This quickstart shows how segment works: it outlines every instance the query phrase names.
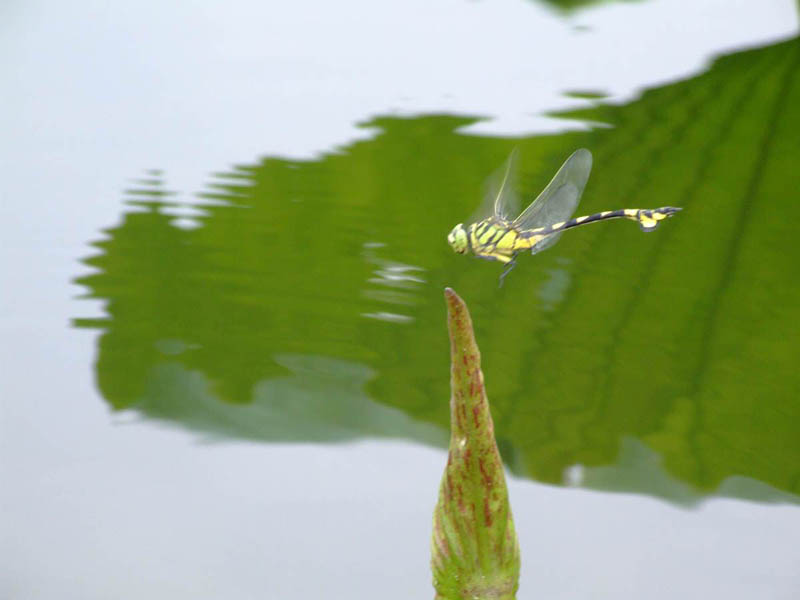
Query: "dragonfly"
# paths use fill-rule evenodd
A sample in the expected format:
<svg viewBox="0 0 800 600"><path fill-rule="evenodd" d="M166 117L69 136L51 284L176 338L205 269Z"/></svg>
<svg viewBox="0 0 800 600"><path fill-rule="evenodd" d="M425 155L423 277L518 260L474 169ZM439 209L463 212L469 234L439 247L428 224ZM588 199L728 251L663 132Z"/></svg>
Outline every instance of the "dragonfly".
<svg viewBox="0 0 800 600"><path fill-rule="evenodd" d="M479 258L501 262L507 266L500 277L500 285L515 265L518 253L530 251L533 255L552 246L566 229L606 220L621 218L636 221L644 232L654 231L660 222L683 209L669 206L651 209L630 208L608 211L572 218L589 177L592 165L592 155L588 149L578 149L565 162L547 186L529 206L517 216L519 204L515 188L515 166L517 153L515 148L507 161L504 169L490 179L483 207L467 225L461 223L455 226L448 235L448 242L455 252L461 254L471 252ZM489 217L481 218L489 212Z"/></svg>

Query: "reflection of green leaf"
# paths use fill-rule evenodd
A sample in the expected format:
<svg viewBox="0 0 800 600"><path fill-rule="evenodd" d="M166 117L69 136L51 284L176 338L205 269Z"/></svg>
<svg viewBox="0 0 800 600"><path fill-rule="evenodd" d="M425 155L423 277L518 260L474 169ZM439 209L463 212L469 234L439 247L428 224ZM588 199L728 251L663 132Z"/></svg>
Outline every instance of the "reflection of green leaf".
<svg viewBox="0 0 800 600"><path fill-rule="evenodd" d="M438 334L438 289L448 282L469 294L490 381L496 433L504 459L516 473L557 484L574 464L589 470L617 463L622 441L633 437L657 453L667 474L701 494L712 493L731 477L746 476L787 492L800 493L799 372L795 361L800 333L800 281L797 277L796 225L800 220L800 136L800 42L793 40L722 57L700 76L648 91L625 106L598 104L568 117L610 123L615 127L520 139L468 135L458 131L476 119L447 116L373 119L376 135L313 161L266 160L216 176L203 196L195 229L178 228L166 205L155 202L131 209L97 246L101 252L87 261L98 271L80 279L94 297L106 300L108 317L75 323L101 329L96 370L99 389L110 404L226 436L251 436L251 432L199 402L165 412L166 397L153 392L149 383L165 364L203 375L211 399L228 410L257 401L280 408L295 439L327 439L323 423L349 422L352 435L374 435L376 429L348 421L353 405L333 395L315 428L306 428L303 416L316 411L312 395L295 395L287 412L283 392L264 383L293 375L281 356L326 357L372 374L363 389L370 400L444 429L449 419L439 400L447 391L439 376L446 347ZM682 205L686 210L653 233L645 235L630 223L607 223L569 231L552 250L524 258L499 290L497 265L452 254L445 234L477 206L485 177L504 161L513 146L520 146L522 193L532 198L575 147L592 148L596 161L580 212L632 206ZM431 439L398 422L398 432L427 442Z"/></svg>
<svg viewBox="0 0 800 600"><path fill-rule="evenodd" d="M621 440L620 452L615 465L570 469L568 477L573 483L599 490L608 490L654 494L673 503L689 507L696 505L703 500L703 494L684 482L664 471L662 457L650 448L634 438L626 437ZM766 501L798 504L797 496L779 491L753 479L739 476L731 476L725 480L717 491L721 495L762 502Z"/></svg>
<svg viewBox="0 0 800 600"><path fill-rule="evenodd" d="M612 1L610 0L539 0L561 11L566 13L570 12L593 5ZM641 0L615 0L618 1L630 3L639 1Z"/></svg>
<svg viewBox="0 0 800 600"><path fill-rule="evenodd" d="M494 436L494 429L480 365L480 354L474 338L471 319L466 305L452 290L446 289L446 295L451 351L451 388L450 411L451 433L448 458L435 511L432 550L432 566L437 598L452 600L461 599L513 599L517 590L520 566L519 549L510 508L502 463Z"/></svg>
<svg viewBox="0 0 800 600"><path fill-rule="evenodd" d="M581 90L572 90L574 91L569 91L562 94L566 97L579 99L594 100L601 100L609 96L606 92L599 91Z"/></svg>
<svg viewBox="0 0 800 600"><path fill-rule="evenodd" d="M136 405L137 411L151 418L167 421L179 420L186 426L199 432L211 433L211 439L233 437L266 441L296 442L311 439L327 442L347 441L359 436L392 437L409 437L437 445L443 445L446 439L441 430L429 424L416 422L398 409L375 403L363 392L363 386L373 375L368 367L324 357L287 355L275 357L277 363L287 368L291 375L264 380L255 385L251 402L243 406L219 402L213 393L213 385L199 372L188 372L177 362L166 362L154 368L147 382L146 391Z"/></svg>

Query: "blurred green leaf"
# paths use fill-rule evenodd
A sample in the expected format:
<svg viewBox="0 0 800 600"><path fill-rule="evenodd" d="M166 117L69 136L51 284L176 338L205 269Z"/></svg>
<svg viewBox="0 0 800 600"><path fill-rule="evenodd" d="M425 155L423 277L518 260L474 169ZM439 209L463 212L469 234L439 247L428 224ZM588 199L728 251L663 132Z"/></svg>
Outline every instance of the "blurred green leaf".
<svg viewBox="0 0 800 600"><path fill-rule="evenodd" d="M99 253L85 261L96 271L77 280L107 307L104 319L76 319L76 326L100 328L96 373L99 390L113 408L133 410L211 435L323 441L392 434L432 443L431 429L447 430L448 414L439 400L448 392L440 377L446 347L438 332L438 290L448 283L468 294L490 381L497 440L505 462L519 475L561 484L567 471L573 483L681 498L743 493L731 478L755 480L758 499L773 500L800 493L800 371L796 364L800 309L796 230L800 217L800 44L798 38L721 57L699 76L647 91L623 106L587 99L587 108L561 117L613 125L562 134L511 139L464 133L477 118L447 116L379 117L364 124L375 136L306 162L271 158L215 175L195 202L189 228L175 217L163 175L151 174L126 196L135 203L96 245ZM485 178L503 163L513 146L520 146L523 197L533 198L575 147L591 148L596 162L579 212L672 205L686 209L650 235L628 222L610 222L572 230L547 252L521 258L501 290L497 285L500 266L451 253L445 238L479 203ZM631 469L629 478L605 467L625 467L626 440L634 439L652 454L663 475L657 485ZM175 397L172 391L188 377L203 395ZM258 406L264 424L254 428L247 407ZM305 381L320 381L313 393L299 386ZM324 396L334 363L340 371ZM689 492L668 492L668 481Z"/></svg>

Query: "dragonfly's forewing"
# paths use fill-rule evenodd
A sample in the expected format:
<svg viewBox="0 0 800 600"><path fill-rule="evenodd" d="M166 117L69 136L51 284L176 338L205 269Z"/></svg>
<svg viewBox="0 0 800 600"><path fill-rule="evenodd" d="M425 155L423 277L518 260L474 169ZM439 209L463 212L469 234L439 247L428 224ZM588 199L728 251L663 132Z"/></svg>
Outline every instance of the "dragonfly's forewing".
<svg viewBox="0 0 800 600"><path fill-rule="evenodd" d="M580 194L576 192L575 185L567 184L559 187L548 199L548 205L555 207L560 206L566 211L567 207L571 207L566 215L562 218L560 214L552 215L552 219L547 221L546 225L553 224L568 219L574 211L578 203ZM550 234L535 244L530 249L531 253L535 254L551 246L556 243L563 233L563 232ZM536 225L534 227L540 227L545 225Z"/></svg>
<svg viewBox="0 0 800 600"><path fill-rule="evenodd" d="M552 225L559 222L568 220L576 209L590 174L592 165L592 156L588 149L579 149L568 158L547 186L531 204L513 222L513 226L519 231L523 231ZM534 252L543 249L556 241L558 236L549 236L539 244L547 244L542 246L538 245L532 249Z"/></svg>
<svg viewBox="0 0 800 600"><path fill-rule="evenodd" d="M516 178L516 166L517 150L514 149L504 165L489 178L486 185L484 200L479 208L471 217L468 222L474 223L493 216L509 222L518 214L520 205L516 190L517 183Z"/></svg>

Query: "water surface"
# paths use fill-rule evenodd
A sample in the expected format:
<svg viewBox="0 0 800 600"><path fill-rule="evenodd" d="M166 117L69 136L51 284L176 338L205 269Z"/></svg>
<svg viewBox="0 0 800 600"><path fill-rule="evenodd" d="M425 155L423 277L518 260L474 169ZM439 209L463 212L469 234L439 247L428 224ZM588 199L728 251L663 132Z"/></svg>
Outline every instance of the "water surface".
<svg viewBox="0 0 800 600"><path fill-rule="evenodd" d="M792 597L798 588L800 494L797 356L800 288L795 279L800 106L800 47L792 2L749 10L744 3L604 3L566 13L534 3L450 3L416 12L351 6L316 7L317 18L237 4L225 12L209 2L192 15L113 11L86 3L69 15L46 3L16 9L4 40L19 60L3 67L17 88L4 161L4 234L3 460L4 565L0 591L12 598L307 597L429 597L428 537L447 433L448 357L442 288L455 287L472 309L501 451L513 476L510 490L523 552L522 597ZM570 230L551 250L523 258L500 289L500 266L452 254L444 236L480 204L484 182L516 146L520 149L522 197L533 198L574 148L588 147L596 158L580 213L625 207L683 206L684 211L648 235L626 221ZM406 23L418 45L401 44L399 22Z"/></svg>

